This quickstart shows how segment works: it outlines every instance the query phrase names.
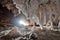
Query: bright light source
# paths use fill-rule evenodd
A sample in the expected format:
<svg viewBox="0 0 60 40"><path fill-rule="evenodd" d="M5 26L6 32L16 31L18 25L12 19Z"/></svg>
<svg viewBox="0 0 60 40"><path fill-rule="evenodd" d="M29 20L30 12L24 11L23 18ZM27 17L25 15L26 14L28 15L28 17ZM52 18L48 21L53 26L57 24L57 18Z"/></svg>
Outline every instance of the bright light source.
<svg viewBox="0 0 60 40"><path fill-rule="evenodd" d="M23 21L19 21L19 24L26 26L26 23Z"/></svg>
<svg viewBox="0 0 60 40"><path fill-rule="evenodd" d="M30 22L21 20L20 19L19 24L26 26L30 25L29 24L29 23Z"/></svg>

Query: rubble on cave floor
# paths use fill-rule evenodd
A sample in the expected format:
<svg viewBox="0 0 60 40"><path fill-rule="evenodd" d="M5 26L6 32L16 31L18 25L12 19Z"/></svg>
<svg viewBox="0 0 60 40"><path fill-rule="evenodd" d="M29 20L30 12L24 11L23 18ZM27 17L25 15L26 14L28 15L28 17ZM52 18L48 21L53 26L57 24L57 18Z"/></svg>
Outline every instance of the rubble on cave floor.
<svg viewBox="0 0 60 40"><path fill-rule="evenodd" d="M60 40L60 32L59 31L47 30L42 30L39 28L35 28L33 32L31 29L23 28L17 31L21 32L20 33L16 32L18 33L15 33L11 36L10 37L11 33L10 35L2 36L0 39L3 40ZM12 34L14 31L15 30L16 30L15 28L13 31ZM29 34L29 32L30 32L30 33ZM16 34L16 35L15 36L15 34Z"/></svg>

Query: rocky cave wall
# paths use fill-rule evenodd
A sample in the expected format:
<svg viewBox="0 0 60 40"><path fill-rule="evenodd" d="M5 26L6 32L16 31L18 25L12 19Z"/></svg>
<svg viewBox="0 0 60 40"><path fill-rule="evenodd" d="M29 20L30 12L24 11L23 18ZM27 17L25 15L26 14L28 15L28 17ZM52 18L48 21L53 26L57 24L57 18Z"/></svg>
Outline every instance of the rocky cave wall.
<svg viewBox="0 0 60 40"><path fill-rule="evenodd" d="M25 14L27 18L31 20L32 23L35 22L39 24L45 24L51 19L51 15L54 14L57 16L59 16L60 14L60 10L59 12L60 8L60 5L59 7L60 2L59 4L60 0L17 0L19 1L15 0L14 1L14 3L18 5L16 5L17 7L18 9L19 7L19 11L22 10L24 14Z"/></svg>

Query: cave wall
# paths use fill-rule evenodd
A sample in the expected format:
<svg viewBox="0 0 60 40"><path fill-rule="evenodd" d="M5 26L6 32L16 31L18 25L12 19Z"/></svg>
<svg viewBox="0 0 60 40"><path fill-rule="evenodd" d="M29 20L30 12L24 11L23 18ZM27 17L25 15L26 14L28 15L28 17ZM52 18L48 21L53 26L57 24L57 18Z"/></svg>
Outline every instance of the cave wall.
<svg viewBox="0 0 60 40"><path fill-rule="evenodd" d="M30 19L32 23L35 22L39 24L46 24L50 19L51 21L51 15L54 14L59 17L60 13L59 9L60 11L60 8L59 3L60 5L59 1L60 2L59 0L17 0L19 1L15 0L14 1L14 3L18 5L16 5L19 9L20 10L24 11L23 12L26 16L26 17Z"/></svg>

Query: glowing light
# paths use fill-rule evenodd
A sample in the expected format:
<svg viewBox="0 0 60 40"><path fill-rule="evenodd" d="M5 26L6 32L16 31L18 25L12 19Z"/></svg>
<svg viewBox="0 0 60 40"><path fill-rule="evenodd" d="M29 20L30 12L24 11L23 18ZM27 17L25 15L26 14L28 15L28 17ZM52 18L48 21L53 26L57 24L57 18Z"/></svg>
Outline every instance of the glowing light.
<svg viewBox="0 0 60 40"><path fill-rule="evenodd" d="M25 25L23 26L27 26L30 25L28 21L26 21L21 20L20 19L19 24Z"/></svg>
<svg viewBox="0 0 60 40"><path fill-rule="evenodd" d="M19 21L19 24L26 26L25 22L23 21Z"/></svg>

